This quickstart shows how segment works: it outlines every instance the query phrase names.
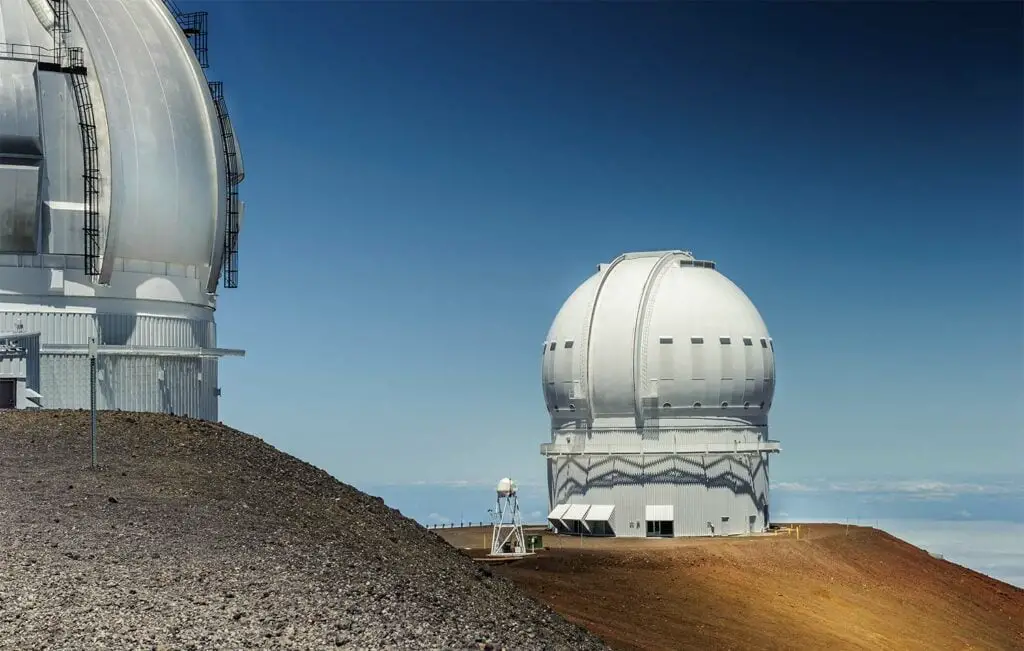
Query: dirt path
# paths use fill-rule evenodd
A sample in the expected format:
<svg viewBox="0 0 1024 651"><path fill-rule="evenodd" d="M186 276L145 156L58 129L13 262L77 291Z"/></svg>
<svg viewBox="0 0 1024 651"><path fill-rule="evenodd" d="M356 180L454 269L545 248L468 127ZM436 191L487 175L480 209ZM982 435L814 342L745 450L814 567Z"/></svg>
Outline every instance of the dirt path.
<svg viewBox="0 0 1024 651"><path fill-rule="evenodd" d="M546 551L532 559L494 568L568 618L589 628L617 649L805 649L902 649L928 651L943 649L1024 650L1024 591L938 558L878 530L838 525L804 525L799 540L794 536L717 539L637 540L577 539L545 536ZM479 547L483 531L455 530L441 534L455 545Z"/></svg>

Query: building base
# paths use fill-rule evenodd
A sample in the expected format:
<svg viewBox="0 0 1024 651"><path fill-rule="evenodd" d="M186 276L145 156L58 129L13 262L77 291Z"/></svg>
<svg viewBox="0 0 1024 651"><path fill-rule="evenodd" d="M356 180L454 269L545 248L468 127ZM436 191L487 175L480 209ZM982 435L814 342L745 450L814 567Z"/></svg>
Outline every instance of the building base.
<svg viewBox="0 0 1024 651"><path fill-rule="evenodd" d="M94 337L97 342L97 409L167 413L213 421L218 420L218 358L227 355L239 355L243 352L217 349L213 320L182 316L162 316L71 311L0 310L0 333L0 337L18 342L31 332L38 343L19 352L28 373L23 373L33 400L19 400L18 408L37 406L50 409L89 409L90 403L89 343Z"/></svg>
<svg viewBox="0 0 1024 651"><path fill-rule="evenodd" d="M766 531L770 523L768 496L768 452L725 454L663 454L659 455L589 454L554 456L548 458L548 479L550 506L548 521L559 533L627 537L660 537L742 535Z"/></svg>

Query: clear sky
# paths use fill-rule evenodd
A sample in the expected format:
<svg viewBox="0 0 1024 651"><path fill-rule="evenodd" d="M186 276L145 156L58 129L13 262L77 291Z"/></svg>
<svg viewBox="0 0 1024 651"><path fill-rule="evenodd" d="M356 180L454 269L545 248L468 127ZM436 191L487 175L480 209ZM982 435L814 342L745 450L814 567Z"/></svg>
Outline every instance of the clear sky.
<svg viewBox="0 0 1024 651"><path fill-rule="evenodd" d="M247 166L239 289L223 291L217 316L221 346L247 348L249 357L221 363L222 419L355 484L494 480L507 473L540 483L548 424L540 387L540 343L563 300L601 263L624 251L681 248L716 262L757 304L776 343L778 389L769 424L785 451L773 460L773 480L793 483L815 478L1019 473L1024 447L1024 75L1020 3L755 3L603 4L179 1L179 5L210 11L210 75L223 81Z"/></svg>

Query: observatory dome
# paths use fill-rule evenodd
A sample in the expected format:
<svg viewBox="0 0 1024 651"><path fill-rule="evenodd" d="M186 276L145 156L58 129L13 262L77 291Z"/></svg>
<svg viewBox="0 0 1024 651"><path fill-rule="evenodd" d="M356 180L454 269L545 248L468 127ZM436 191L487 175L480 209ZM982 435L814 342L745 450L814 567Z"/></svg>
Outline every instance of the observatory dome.
<svg viewBox="0 0 1024 651"><path fill-rule="evenodd" d="M99 408L160 411L216 418L216 357L231 353L217 348L213 316L218 286L236 287L238 239L244 207L236 192L245 172L220 83L206 79L206 13L181 13L170 0L103 1L99 0L0 0L0 295L0 334L39 335L39 371L20 379L19 404L26 388L36 407L87 407L80 376L90 338L99 344Z"/></svg>
<svg viewBox="0 0 1024 651"><path fill-rule="evenodd" d="M775 391L774 343L760 315L743 291L716 269L716 265L682 250L627 253L599 267L565 302L552 323L542 349L542 386L551 422L550 440L540 446L546 460L550 506L548 521L560 534L647 537L752 534L766 529L770 522L768 468L770 455L782 451L779 442L768 439L768 417Z"/></svg>
<svg viewBox="0 0 1024 651"><path fill-rule="evenodd" d="M554 426L573 426L582 419L596 426L629 427L703 422L709 424L733 421L755 425L765 424L774 394L774 344L760 315L748 297L709 261L698 260L684 250L627 253L603 265L567 299L555 318L542 348L542 377L544 397Z"/></svg>

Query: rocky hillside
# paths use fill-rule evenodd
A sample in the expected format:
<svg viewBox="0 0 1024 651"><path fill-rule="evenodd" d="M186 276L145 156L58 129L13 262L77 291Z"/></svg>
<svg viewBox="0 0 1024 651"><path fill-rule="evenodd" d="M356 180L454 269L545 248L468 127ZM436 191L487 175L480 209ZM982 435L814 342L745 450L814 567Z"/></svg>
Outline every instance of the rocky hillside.
<svg viewBox="0 0 1024 651"><path fill-rule="evenodd" d="M376 649L601 649L601 641L565 620L385 504L254 438L220 425L154 414L109 413L100 415L100 471L90 470L87 412L0 412L0 648L17 650L116 648L160 649L325 648Z"/></svg>

